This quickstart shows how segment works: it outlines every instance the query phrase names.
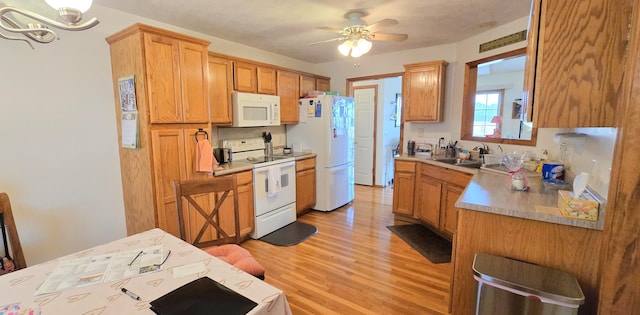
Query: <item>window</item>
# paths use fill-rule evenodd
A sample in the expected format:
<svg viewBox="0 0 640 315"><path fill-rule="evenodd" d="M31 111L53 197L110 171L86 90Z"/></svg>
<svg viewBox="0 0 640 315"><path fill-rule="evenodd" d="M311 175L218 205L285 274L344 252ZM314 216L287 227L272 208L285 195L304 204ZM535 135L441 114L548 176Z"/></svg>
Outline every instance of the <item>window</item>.
<svg viewBox="0 0 640 315"><path fill-rule="evenodd" d="M473 124L473 131L472 135L475 137L485 137L488 135L493 135L496 130L500 130L501 126L501 122L497 122L493 118L497 116L502 117L503 100L504 96L504 90L489 90L487 91L477 91L475 97L475 106Z"/></svg>

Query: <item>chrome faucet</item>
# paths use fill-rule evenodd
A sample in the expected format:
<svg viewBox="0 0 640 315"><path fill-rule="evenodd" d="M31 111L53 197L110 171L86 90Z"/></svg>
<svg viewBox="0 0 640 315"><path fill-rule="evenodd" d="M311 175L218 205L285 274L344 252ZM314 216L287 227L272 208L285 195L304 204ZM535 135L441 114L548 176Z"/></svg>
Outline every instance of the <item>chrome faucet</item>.
<svg viewBox="0 0 640 315"><path fill-rule="evenodd" d="M498 149L500 149L500 152L503 153L504 152L502 147L500 146L502 145L497 145Z"/></svg>

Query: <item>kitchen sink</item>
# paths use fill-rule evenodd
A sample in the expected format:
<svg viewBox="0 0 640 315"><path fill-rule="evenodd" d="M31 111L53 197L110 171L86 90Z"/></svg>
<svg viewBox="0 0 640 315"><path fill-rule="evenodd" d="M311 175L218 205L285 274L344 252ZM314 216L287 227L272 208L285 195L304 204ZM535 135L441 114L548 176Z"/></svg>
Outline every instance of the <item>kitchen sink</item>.
<svg viewBox="0 0 640 315"><path fill-rule="evenodd" d="M465 167L472 168L480 168L482 165L481 161L468 160L464 160L450 157L446 158L441 157L439 158L433 158L432 160L443 163L451 164L452 165Z"/></svg>

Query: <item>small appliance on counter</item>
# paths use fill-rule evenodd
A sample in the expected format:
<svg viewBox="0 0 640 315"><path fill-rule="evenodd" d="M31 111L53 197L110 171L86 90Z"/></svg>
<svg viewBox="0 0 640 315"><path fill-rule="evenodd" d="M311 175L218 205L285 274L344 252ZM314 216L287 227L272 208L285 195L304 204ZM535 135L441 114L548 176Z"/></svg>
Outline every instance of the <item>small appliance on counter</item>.
<svg viewBox="0 0 640 315"><path fill-rule="evenodd" d="M412 156L415 155L415 151L416 145L415 141L411 140L408 141L407 150L407 154Z"/></svg>
<svg viewBox="0 0 640 315"><path fill-rule="evenodd" d="M429 143L417 143L415 146L415 155L417 155L423 157L430 158L432 155L432 145Z"/></svg>
<svg viewBox="0 0 640 315"><path fill-rule="evenodd" d="M216 148L212 150L215 158L218 163L218 164L222 164L231 162L232 160L232 153L230 148Z"/></svg>

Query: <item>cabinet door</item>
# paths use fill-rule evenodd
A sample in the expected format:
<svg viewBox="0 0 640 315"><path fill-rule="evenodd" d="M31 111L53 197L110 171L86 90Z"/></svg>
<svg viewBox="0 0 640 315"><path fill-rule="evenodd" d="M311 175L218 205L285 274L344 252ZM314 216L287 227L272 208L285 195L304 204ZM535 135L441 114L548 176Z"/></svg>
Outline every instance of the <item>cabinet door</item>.
<svg viewBox="0 0 640 315"><path fill-rule="evenodd" d="M540 23L533 105L534 117L534 124L540 128L614 127L616 108L621 101L625 60L629 30L629 1L594 0L590 1L571 0L561 1L541 0Z"/></svg>
<svg viewBox="0 0 640 315"><path fill-rule="evenodd" d="M234 90L239 91L253 93L257 93L257 65L243 62L234 62Z"/></svg>
<svg viewBox="0 0 640 315"><path fill-rule="evenodd" d="M440 216L441 200L442 182L426 176L421 175L416 185L416 209L418 218L437 229L439 228Z"/></svg>
<svg viewBox="0 0 640 315"><path fill-rule="evenodd" d="M273 68L258 66L257 69L257 89L258 93L275 95L277 90L276 83L276 70Z"/></svg>
<svg viewBox="0 0 640 315"><path fill-rule="evenodd" d="M305 210L313 207L316 203L316 172L315 168L302 171L296 173L296 213L299 214Z"/></svg>
<svg viewBox="0 0 640 315"><path fill-rule="evenodd" d="M317 78L316 81L316 87L318 91L329 91L330 89L330 81L329 79Z"/></svg>
<svg viewBox="0 0 640 315"><path fill-rule="evenodd" d="M403 107L404 105L404 117L405 121L414 121L439 122L443 120L443 108L445 76L445 71L446 62L432 62L413 65L405 65L406 70L403 79L405 93Z"/></svg>
<svg viewBox="0 0 640 315"><path fill-rule="evenodd" d="M414 211L413 208L415 181L415 173L396 172L394 176L394 183L393 206L393 213L402 215L413 216Z"/></svg>
<svg viewBox="0 0 640 315"><path fill-rule="evenodd" d="M224 176L235 176L238 184L238 197L240 229L241 237L247 237L253 231L255 218L254 210L253 187L253 175L251 171L247 171ZM220 220L219 222L225 231L234 231L233 202L232 195L229 195L225 201L220 212ZM216 196L216 202L220 197L221 196Z"/></svg>
<svg viewBox="0 0 640 315"><path fill-rule="evenodd" d="M300 75L300 81L299 96L302 97L306 96L310 91L315 90L316 90L316 78L312 76L302 75Z"/></svg>
<svg viewBox="0 0 640 315"><path fill-rule="evenodd" d="M239 204L240 214L240 223L241 237L246 238L253 232L255 223L254 202L253 175L251 171L241 173L234 175L238 177ZM241 184L244 181L246 183ZM247 180L243 180L243 178Z"/></svg>
<svg viewBox="0 0 640 315"><path fill-rule="evenodd" d="M182 121L182 102L180 90L179 49L179 41L174 39L158 35L145 33L144 37L146 69L147 97L149 101L150 119L150 123L173 123Z"/></svg>
<svg viewBox="0 0 640 315"><path fill-rule="evenodd" d="M183 129L169 129L167 130L151 130L152 142L152 151L154 170L154 182L156 202L157 220L156 226L175 236L179 237L178 219L176 209L176 201L173 180L187 180L186 171L186 161Z"/></svg>
<svg viewBox="0 0 640 315"><path fill-rule="evenodd" d="M186 42L180 42L180 61L181 87L183 118L183 122L190 123L207 123L209 120L209 104L207 62L208 58L207 51L207 47L197 44Z"/></svg>
<svg viewBox="0 0 640 315"><path fill-rule="evenodd" d="M281 117L281 124L294 124L299 122L299 87L298 82L299 78L298 74L286 71L277 71L277 87L278 85L277 93L280 97Z"/></svg>
<svg viewBox="0 0 640 315"><path fill-rule="evenodd" d="M461 195L464 188L455 185L445 184L442 190L441 215L440 226L439 228L442 233L446 235L451 239L456 231L457 225L457 209L455 206L456 202Z"/></svg>
<svg viewBox="0 0 640 315"><path fill-rule="evenodd" d="M233 81L232 62L227 59L211 56L209 56L208 64L209 78L210 119L213 125L232 125L232 107L231 95L232 89L231 85Z"/></svg>

